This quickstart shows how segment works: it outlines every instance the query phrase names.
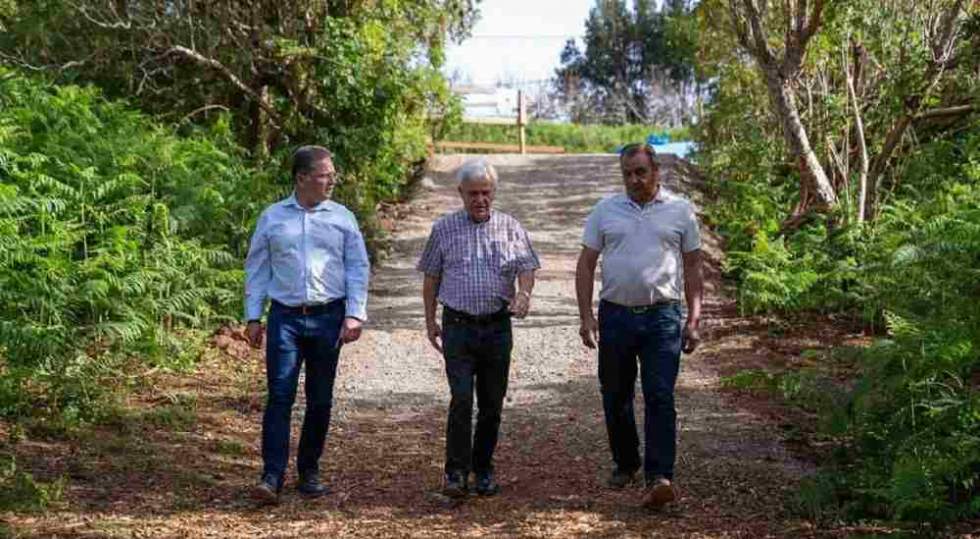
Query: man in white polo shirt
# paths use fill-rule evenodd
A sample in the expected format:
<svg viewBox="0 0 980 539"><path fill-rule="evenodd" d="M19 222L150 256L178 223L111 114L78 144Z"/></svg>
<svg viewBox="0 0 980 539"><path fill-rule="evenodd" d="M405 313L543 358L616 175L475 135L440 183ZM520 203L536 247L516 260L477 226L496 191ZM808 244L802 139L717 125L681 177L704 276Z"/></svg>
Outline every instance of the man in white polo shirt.
<svg viewBox="0 0 980 539"><path fill-rule="evenodd" d="M581 324L579 333L585 346L599 349L599 378L609 442L616 467L608 484L619 489L630 483L641 465L633 402L638 363L645 406L645 449L642 463L646 482L643 505L655 508L673 501L676 495L672 482L676 447L676 416L674 390L681 352L692 353L699 342L698 330L702 298L702 281L699 227L693 207L688 200L663 190L653 147L635 143L622 149L620 161L626 193L608 197L596 205L586 222L576 273L576 287ZM600 254L602 258L602 282L598 322L592 311L595 270ZM681 307L682 292L687 305L686 324Z"/></svg>

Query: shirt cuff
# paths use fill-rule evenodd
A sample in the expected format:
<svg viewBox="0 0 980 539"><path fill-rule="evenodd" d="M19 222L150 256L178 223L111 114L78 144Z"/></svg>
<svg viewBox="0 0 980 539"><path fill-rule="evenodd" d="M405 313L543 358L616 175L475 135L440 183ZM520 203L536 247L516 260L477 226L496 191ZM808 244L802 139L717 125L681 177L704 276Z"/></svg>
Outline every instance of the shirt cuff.
<svg viewBox="0 0 980 539"><path fill-rule="evenodd" d="M354 300L347 300L345 308L345 317L355 318L363 322L367 322L367 314L365 302L361 302Z"/></svg>
<svg viewBox="0 0 980 539"><path fill-rule="evenodd" d="M264 309L264 301L258 302L254 302L246 301L244 316L246 322L250 320L261 320Z"/></svg>

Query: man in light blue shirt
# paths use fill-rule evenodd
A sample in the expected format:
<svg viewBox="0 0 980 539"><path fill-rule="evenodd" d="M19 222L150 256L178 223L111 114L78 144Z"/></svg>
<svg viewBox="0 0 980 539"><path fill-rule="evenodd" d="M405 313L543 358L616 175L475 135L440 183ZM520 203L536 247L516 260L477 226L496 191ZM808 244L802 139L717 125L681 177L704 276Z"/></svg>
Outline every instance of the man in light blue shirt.
<svg viewBox="0 0 980 539"><path fill-rule="evenodd" d="M294 153L292 169L294 192L290 197L268 207L259 218L245 263L245 315L248 322L246 334L253 347L260 347L265 333L261 320L267 298L271 300L266 351L268 398L263 421L262 449L264 468L261 480L252 490L252 497L263 503L275 503L281 490L289 453L290 420L302 362L306 362L306 411L297 455L298 489L303 496L318 497L329 491L319 480L319 463L330 421L333 388L341 344L358 340L366 317L366 302L370 267L365 245L354 215L343 206L330 200L336 176L330 151L320 146L304 146Z"/></svg>

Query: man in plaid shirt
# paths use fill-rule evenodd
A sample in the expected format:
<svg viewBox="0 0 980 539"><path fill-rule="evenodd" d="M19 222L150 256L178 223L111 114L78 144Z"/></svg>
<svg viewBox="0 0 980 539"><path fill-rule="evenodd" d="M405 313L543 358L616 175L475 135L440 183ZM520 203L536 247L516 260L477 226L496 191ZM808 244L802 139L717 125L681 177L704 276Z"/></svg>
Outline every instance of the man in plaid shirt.
<svg viewBox="0 0 980 539"><path fill-rule="evenodd" d="M423 296L428 339L444 355L451 394L447 431L444 494L457 498L467 494L469 471L476 472L475 491L481 495L495 495L500 488L493 478L492 458L498 435L502 406L507 386L512 343L511 316L523 319L528 313L535 272L540 264L526 231L513 217L492 209L497 181L496 170L482 159L466 162L456 173L464 209L443 216L435 222L417 268L424 273ZM471 435L474 386L479 400L475 435ZM443 305L442 328L436 320L437 302Z"/></svg>

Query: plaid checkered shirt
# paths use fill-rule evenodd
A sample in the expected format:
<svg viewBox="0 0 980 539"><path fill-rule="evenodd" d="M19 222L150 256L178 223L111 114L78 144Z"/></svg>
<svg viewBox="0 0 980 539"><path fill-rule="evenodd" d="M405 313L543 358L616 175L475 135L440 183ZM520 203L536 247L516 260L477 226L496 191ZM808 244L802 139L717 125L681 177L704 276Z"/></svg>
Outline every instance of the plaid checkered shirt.
<svg viewBox="0 0 980 539"><path fill-rule="evenodd" d="M513 300L515 293L515 278L519 273L540 268L539 259L532 247L529 236L516 219L504 213L493 210L489 219L480 223L474 222L464 209L444 216L435 222L417 267L424 274L441 277L438 293L438 302L452 309L475 315L494 314Z"/></svg>

